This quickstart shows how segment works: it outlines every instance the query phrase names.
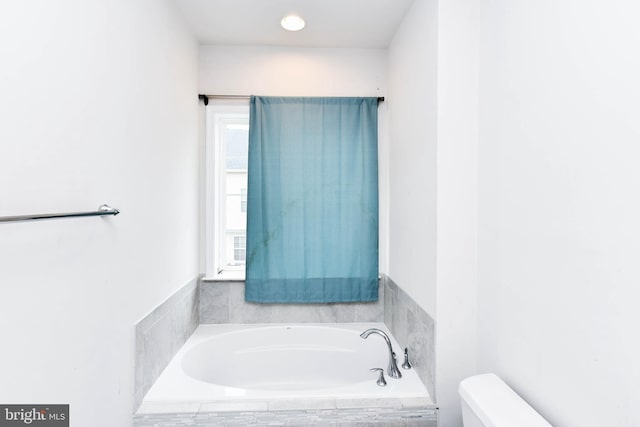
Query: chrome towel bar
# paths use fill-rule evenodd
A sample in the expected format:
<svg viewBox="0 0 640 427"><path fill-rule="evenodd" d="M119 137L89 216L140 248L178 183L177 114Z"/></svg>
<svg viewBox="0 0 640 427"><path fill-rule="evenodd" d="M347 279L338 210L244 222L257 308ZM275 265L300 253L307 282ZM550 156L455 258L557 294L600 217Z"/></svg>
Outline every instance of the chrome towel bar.
<svg viewBox="0 0 640 427"><path fill-rule="evenodd" d="M115 215L119 214L119 210L111 207L105 204L99 206L97 211L78 212L66 213L40 214L26 215L8 216L0 217L0 222L9 222L22 221L41 220L74 217L83 217L96 216Z"/></svg>

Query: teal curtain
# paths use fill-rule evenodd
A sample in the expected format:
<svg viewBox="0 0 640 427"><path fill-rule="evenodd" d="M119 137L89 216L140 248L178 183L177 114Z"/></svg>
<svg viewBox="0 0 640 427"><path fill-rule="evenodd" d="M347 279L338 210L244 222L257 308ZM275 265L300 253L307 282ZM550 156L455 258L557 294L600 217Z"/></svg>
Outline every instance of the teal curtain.
<svg viewBox="0 0 640 427"><path fill-rule="evenodd" d="M249 155L248 174L246 286L245 299L250 302L271 303L321 303L375 301L378 297L378 170L377 147L377 98L255 97L250 100Z"/></svg>

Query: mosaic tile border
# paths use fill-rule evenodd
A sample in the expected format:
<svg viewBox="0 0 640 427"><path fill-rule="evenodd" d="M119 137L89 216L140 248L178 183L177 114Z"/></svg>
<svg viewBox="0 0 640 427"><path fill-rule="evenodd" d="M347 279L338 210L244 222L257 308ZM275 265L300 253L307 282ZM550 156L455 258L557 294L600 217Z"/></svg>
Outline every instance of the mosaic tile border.
<svg viewBox="0 0 640 427"><path fill-rule="evenodd" d="M437 427L437 408L363 408L341 409L310 410L272 411L205 412L138 415L134 416L134 427L173 427L238 426L274 426L278 425L299 426L338 426L342 427L353 426L388 426Z"/></svg>

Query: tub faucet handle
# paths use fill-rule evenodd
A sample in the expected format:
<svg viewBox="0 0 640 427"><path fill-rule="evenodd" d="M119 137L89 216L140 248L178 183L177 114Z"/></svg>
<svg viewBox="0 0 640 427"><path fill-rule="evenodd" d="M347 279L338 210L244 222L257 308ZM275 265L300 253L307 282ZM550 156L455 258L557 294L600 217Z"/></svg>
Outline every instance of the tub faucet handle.
<svg viewBox="0 0 640 427"><path fill-rule="evenodd" d="M374 372L379 371L379 377L377 381L376 382L377 385L383 387L387 385L386 381L384 377L384 370L381 368L371 368L370 371Z"/></svg>
<svg viewBox="0 0 640 427"><path fill-rule="evenodd" d="M361 338L366 339L369 335L374 334L380 335L385 341L388 349L389 355L389 365L387 373L391 378L400 379L402 375L397 366L395 353L393 351L392 345L390 340L387 334L383 331L379 329L375 328L371 328L360 334Z"/></svg>
<svg viewBox="0 0 640 427"><path fill-rule="evenodd" d="M401 365L403 369L408 370L412 368L411 364L409 362L408 352L408 348L405 348L404 351L404 363Z"/></svg>

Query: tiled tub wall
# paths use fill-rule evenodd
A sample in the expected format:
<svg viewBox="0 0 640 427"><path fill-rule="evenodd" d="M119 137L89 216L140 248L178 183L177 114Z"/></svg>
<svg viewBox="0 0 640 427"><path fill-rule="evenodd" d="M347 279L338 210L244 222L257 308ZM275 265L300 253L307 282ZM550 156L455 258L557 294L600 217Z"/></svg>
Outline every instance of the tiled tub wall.
<svg viewBox="0 0 640 427"><path fill-rule="evenodd" d="M431 397L435 400L435 324L433 318L427 313L391 279L387 276L383 276L384 294L384 322L402 348L401 353L407 346L410 362L427 388ZM403 362L404 354L398 354L398 365Z"/></svg>
<svg viewBox="0 0 640 427"><path fill-rule="evenodd" d="M385 287L380 279L379 298L377 302L329 304L260 304L245 302L244 297L244 281L222 282L201 281L200 288L199 319L202 324L237 323L245 324L260 323L328 323L351 322L382 322L384 315L384 297Z"/></svg>
<svg viewBox="0 0 640 427"><path fill-rule="evenodd" d="M196 278L185 285L135 325L135 375L134 410L140 406L144 396L156 380L172 358L183 345L199 324L198 313L198 279Z"/></svg>

